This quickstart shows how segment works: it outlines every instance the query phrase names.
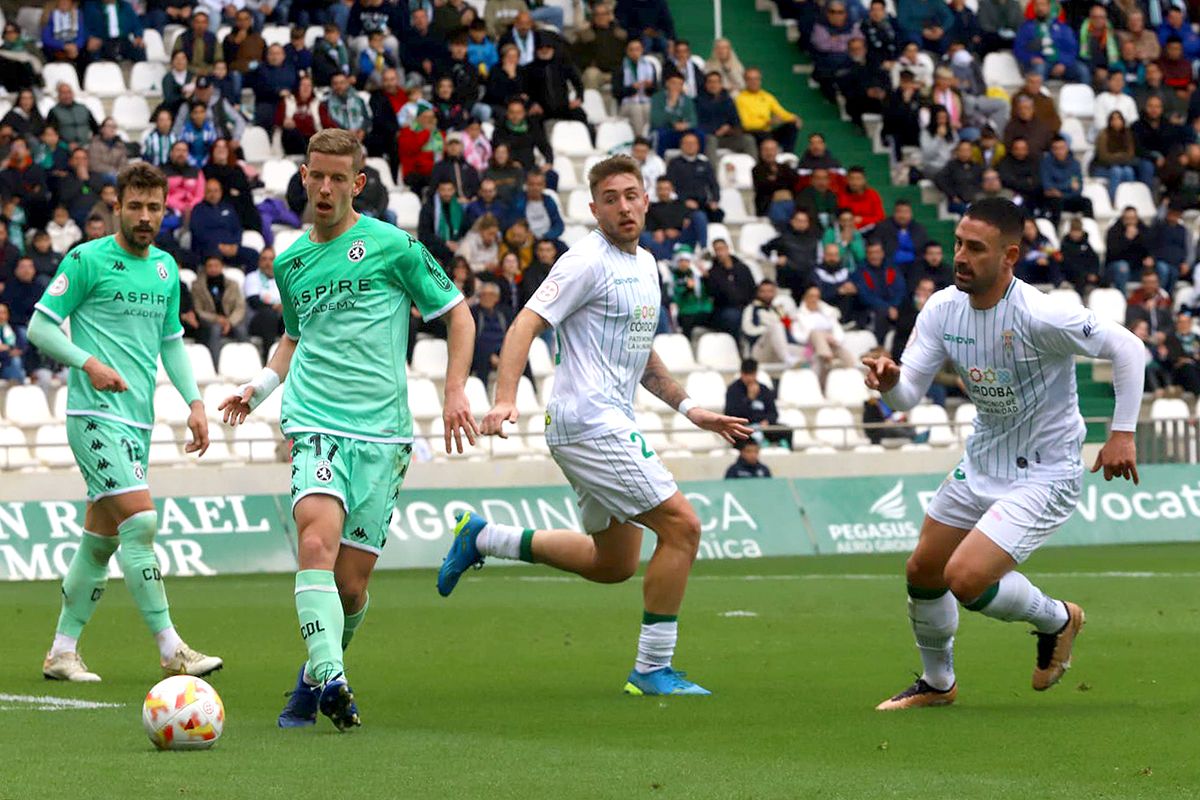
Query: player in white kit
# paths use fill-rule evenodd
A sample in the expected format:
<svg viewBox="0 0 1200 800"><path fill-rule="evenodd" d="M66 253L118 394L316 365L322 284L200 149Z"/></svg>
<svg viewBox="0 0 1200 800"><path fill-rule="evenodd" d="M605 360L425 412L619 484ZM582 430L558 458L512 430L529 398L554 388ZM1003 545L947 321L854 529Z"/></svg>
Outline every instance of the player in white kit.
<svg viewBox="0 0 1200 800"><path fill-rule="evenodd" d="M963 459L945 480L928 508L916 548L907 563L909 614L925 671L912 686L878 705L879 711L952 704L957 694L952 648L958 623L958 604L998 620L1031 622L1038 639L1032 687L1042 692L1057 683L1069 666L1074 640L1085 622L1080 606L1048 597L1015 568L1063 524L1075 510L1082 483L1081 449L1086 429L1078 408L1074 356L1112 360L1116 401L1110 435L1091 471L1138 481L1134 437L1142 396L1144 373L1143 345L1134 334L1074 303L1056 300L1014 277L1024 213L1007 199L985 199L971 206L957 227L954 257L955 285L933 294L918 317L915 331L898 366L889 357L866 358L868 387L881 390L889 406L905 411L919 403L946 359L951 360L979 413Z"/></svg>
<svg viewBox="0 0 1200 800"><path fill-rule="evenodd" d="M696 513L634 422L633 401L639 383L702 429L716 432L731 443L752 433L745 421L696 407L651 348L662 300L655 258L638 246L648 204L639 164L628 156L615 156L597 164L589 173L592 212L600 226L566 252L513 323L500 354L495 404L483 420L483 433L504 436L503 423L516 421L515 395L533 338L553 327L556 341L555 383L545 416L547 441L552 455L578 496L584 533L565 530L531 530L489 522L471 513L460 516L454 541L438 576L438 592L447 597L463 573L489 556L547 564L599 583L620 583L633 575L639 563L643 525L654 531L658 540L644 578L644 611L635 664L624 690L633 695L710 694L671 667L677 635L677 617L702 531Z"/></svg>

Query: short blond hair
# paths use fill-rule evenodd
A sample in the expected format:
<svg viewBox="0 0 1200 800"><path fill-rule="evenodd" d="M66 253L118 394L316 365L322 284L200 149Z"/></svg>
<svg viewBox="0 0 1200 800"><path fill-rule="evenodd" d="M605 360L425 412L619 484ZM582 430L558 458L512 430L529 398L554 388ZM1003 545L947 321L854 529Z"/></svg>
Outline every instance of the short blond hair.
<svg viewBox="0 0 1200 800"><path fill-rule="evenodd" d="M621 174L628 174L634 176L641 185L644 181L639 163L631 156L622 154L609 157L595 164L588 173L589 188L594 198L598 185L609 178Z"/></svg>
<svg viewBox="0 0 1200 800"><path fill-rule="evenodd" d="M351 131L340 129L325 129L315 134L309 141L307 149L306 159L310 161L313 154L318 153L337 156L352 156L352 169L355 174L362 171L364 160L362 145Z"/></svg>

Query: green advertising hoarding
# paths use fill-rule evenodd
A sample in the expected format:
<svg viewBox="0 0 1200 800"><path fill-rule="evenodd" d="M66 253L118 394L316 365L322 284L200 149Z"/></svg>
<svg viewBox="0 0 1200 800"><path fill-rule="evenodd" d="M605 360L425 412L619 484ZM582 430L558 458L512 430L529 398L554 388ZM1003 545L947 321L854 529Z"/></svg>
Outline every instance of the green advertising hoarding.
<svg viewBox="0 0 1200 800"><path fill-rule="evenodd" d="M694 482L680 485L702 521L699 559L746 559L790 555L907 552L915 545L924 511L944 476L927 475ZM296 565L289 497L282 495L193 496L158 499L160 529L156 549L165 574L182 576L295 571ZM1151 542L1200 541L1200 471L1190 466L1143 467L1141 486L1087 476L1075 516L1050 541L1051 546ZM457 511L474 510L495 521L533 528L579 528L578 508L569 486L402 491L379 568L437 567L446 551ZM78 545L84 511L82 501L0 501L0 581L51 580L62 577ZM643 558L653 550L653 536L644 538Z"/></svg>

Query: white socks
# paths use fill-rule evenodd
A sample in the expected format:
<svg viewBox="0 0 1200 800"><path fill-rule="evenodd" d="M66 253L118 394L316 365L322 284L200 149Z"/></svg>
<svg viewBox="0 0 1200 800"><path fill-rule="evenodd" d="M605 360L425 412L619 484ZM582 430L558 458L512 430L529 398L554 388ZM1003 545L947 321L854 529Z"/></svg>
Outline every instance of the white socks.
<svg viewBox="0 0 1200 800"><path fill-rule="evenodd" d="M184 644L182 640L177 633L175 627L171 626L155 634L155 639L160 651L160 655L163 660L167 660L174 657L179 647Z"/></svg>
<svg viewBox="0 0 1200 800"><path fill-rule="evenodd" d="M922 677L929 685L938 690L948 690L955 682L953 659L953 643L959 620L957 599L948 590L935 598L912 597L912 592L926 593L911 586L908 601L909 614L924 670Z"/></svg>
<svg viewBox="0 0 1200 800"><path fill-rule="evenodd" d="M52 645L49 656L53 657L65 653L77 652L78 642L77 638L68 636L61 633L56 633Z"/></svg>
<svg viewBox="0 0 1200 800"><path fill-rule="evenodd" d="M678 634L678 624L676 620L649 623L643 622L639 638L635 668L638 673L645 674L671 665Z"/></svg>
<svg viewBox="0 0 1200 800"><path fill-rule="evenodd" d="M522 537L525 529L517 526L495 523L488 523L478 535L476 541L476 547L482 555L514 560L520 558L520 548Z"/></svg>
<svg viewBox="0 0 1200 800"><path fill-rule="evenodd" d="M977 607L992 590L967 607L990 617L1006 621L1025 621L1031 623L1038 632L1050 634L1060 631L1068 621L1065 604L1046 595L1019 572L1010 571L995 586L994 596L981 607Z"/></svg>

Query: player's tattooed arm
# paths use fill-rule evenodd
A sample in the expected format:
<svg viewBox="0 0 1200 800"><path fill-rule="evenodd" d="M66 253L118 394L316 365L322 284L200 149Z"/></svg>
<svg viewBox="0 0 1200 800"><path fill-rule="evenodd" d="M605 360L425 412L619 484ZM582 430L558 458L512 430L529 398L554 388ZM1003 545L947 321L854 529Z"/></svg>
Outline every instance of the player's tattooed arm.
<svg viewBox="0 0 1200 800"><path fill-rule="evenodd" d="M655 352L651 351L648 361L641 380L641 385L654 395L674 409L678 409L680 404L687 396L685 389L676 380L672 378L664 362Z"/></svg>

